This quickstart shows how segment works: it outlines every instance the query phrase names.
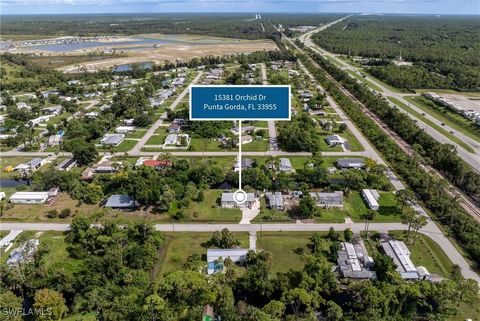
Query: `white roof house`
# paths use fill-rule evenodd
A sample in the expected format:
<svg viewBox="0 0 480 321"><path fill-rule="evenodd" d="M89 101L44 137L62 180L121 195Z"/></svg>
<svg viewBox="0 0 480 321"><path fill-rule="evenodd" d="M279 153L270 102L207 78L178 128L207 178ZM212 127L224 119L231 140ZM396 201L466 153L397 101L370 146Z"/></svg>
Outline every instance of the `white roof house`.
<svg viewBox="0 0 480 321"><path fill-rule="evenodd" d="M163 146L163 148L180 148L187 149L189 145L191 140L189 135L187 134L169 134L165 139ZM184 142L186 143L182 143L182 139Z"/></svg>
<svg viewBox="0 0 480 321"><path fill-rule="evenodd" d="M136 127L134 126L118 126L117 128L116 126L115 132L119 134L131 133L135 131L136 129Z"/></svg>
<svg viewBox="0 0 480 321"><path fill-rule="evenodd" d="M361 194L370 209L375 210L379 210L380 207L378 201L380 197L380 195L377 190L373 189L362 189Z"/></svg>
<svg viewBox="0 0 480 321"><path fill-rule="evenodd" d="M41 204L46 202L49 196L49 192L15 192L9 199L10 203L21 204Z"/></svg>
<svg viewBox="0 0 480 321"><path fill-rule="evenodd" d="M341 159L337 159L336 163L339 168L354 168L359 169L364 167L365 166L365 162L364 159L360 158L339 158Z"/></svg>
<svg viewBox="0 0 480 321"><path fill-rule="evenodd" d="M341 145L345 144L345 141L341 136L337 135L331 135L325 138L325 139L328 145L330 146L334 146Z"/></svg>
<svg viewBox="0 0 480 321"><path fill-rule="evenodd" d="M227 258L236 263L240 263L245 261L249 249L207 249L207 258L208 268L207 273L210 275L222 270L223 266L219 269L217 268L215 264L220 258L224 260Z"/></svg>
<svg viewBox="0 0 480 321"><path fill-rule="evenodd" d="M107 134L101 139L100 143L103 145L117 146L123 142L125 138L125 135L123 134Z"/></svg>
<svg viewBox="0 0 480 321"><path fill-rule="evenodd" d="M386 255L390 256L393 260L396 266L397 266L396 271L400 273L401 277L404 279L415 280L419 280L419 275L417 269L413 263L410 258L411 253L404 242L396 240L390 240L392 241L382 242L380 244L384 251ZM424 270L420 272L424 274Z"/></svg>

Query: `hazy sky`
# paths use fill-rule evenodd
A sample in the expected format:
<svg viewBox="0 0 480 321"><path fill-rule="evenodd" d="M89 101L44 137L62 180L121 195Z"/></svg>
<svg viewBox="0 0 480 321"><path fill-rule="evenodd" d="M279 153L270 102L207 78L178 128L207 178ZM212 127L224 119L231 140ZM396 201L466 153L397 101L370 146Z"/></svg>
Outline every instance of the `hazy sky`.
<svg viewBox="0 0 480 321"><path fill-rule="evenodd" d="M388 13L424 13L447 14L480 14L480 0L387 0L383 1L377 0L226 0L220 1L206 0L75 0L0 0L1 14L30 14L53 13L67 13L71 14L82 13L125 13L182 12L306 12L310 13L319 12L357 12Z"/></svg>

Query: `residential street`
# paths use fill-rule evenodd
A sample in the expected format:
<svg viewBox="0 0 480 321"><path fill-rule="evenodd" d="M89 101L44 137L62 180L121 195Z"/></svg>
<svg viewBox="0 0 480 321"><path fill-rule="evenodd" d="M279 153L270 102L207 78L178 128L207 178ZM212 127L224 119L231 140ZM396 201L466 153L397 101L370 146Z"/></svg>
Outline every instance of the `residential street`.
<svg viewBox="0 0 480 321"><path fill-rule="evenodd" d="M156 224L155 228L160 231L167 232L211 232L220 230L226 228L234 232L242 232L257 233L268 232L300 232L327 231L332 227L338 231L342 231L349 227L354 233L358 233L364 230L364 223L327 223L323 224L309 223L285 224L275 224ZM420 232L432 238L444 251L451 261L460 266L463 277L474 279L480 283L480 277L470 267L467 262L440 230L431 220ZM53 223L2 223L0 225L0 231L21 230L44 231L65 231L69 229L69 224ZM370 230L374 231L383 232L394 230L406 230L409 226L399 223L370 223Z"/></svg>

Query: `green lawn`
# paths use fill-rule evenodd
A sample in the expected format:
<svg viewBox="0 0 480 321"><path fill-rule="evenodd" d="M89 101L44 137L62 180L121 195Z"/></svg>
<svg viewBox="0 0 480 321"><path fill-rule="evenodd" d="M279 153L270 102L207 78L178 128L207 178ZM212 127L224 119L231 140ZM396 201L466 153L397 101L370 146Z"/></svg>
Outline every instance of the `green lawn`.
<svg viewBox="0 0 480 321"><path fill-rule="evenodd" d="M266 121L254 121L256 122L252 122L252 126L262 128L268 128L268 122Z"/></svg>
<svg viewBox="0 0 480 321"><path fill-rule="evenodd" d="M311 232L259 232L257 235L257 250L264 250L270 252L272 255L272 273L282 272L286 272L291 269L296 271L303 269L304 265L304 259L302 255L297 253L302 252L306 254L311 253L311 250L307 246L310 242L310 237L315 233ZM329 241L323 238L322 249L324 250L328 249L330 245ZM325 236L326 232L317 232Z"/></svg>
<svg viewBox="0 0 480 321"><path fill-rule="evenodd" d="M94 312L89 312L91 313L83 314L74 314L63 319L61 320L64 321L96 321L96 313Z"/></svg>
<svg viewBox="0 0 480 321"><path fill-rule="evenodd" d="M164 143L165 137L164 135L153 135L147 140L146 145L162 145Z"/></svg>
<svg viewBox="0 0 480 321"><path fill-rule="evenodd" d="M431 105L426 104L431 101L423 97L407 96L404 98L425 112L433 116L440 121L471 138L480 141L480 126L476 125L473 121L467 119L458 114L455 113L444 107L437 104Z"/></svg>
<svg viewBox="0 0 480 321"><path fill-rule="evenodd" d="M220 145L220 144L221 143L214 139L208 138L197 137L193 137L191 141L190 148L191 150L196 151L221 151L223 150Z"/></svg>
<svg viewBox="0 0 480 321"><path fill-rule="evenodd" d="M125 137L128 138L134 138L138 139L143 137L146 134L147 130L143 129L137 129L135 132L127 134L126 135Z"/></svg>
<svg viewBox="0 0 480 321"><path fill-rule="evenodd" d="M203 256L206 255L207 249L201 245L210 238L213 233L189 232L179 232L175 233L163 233L165 236L165 241L160 258L161 265L156 276L161 277L168 273L181 269L183 265L191 254L199 253ZM241 243L240 248L249 248L249 238L248 233L233 233Z"/></svg>
<svg viewBox="0 0 480 321"><path fill-rule="evenodd" d="M102 147L98 148L99 151L108 152L113 152L111 153L118 152L126 152L131 150L138 142L138 140L129 140L125 139L122 143L117 146L115 146L108 148Z"/></svg>
<svg viewBox="0 0 480 321"><path fill-rule="evenodd" d="M188 218L188 221L193 222L240 222L242 215L240 209L229 209L220 207L219 202L222 192L221 190L206 190L204 193L204 200L201 202L192 202L187 208L183 209ZM173 214L178 211L178 202L173 202L167 214Z"/></svg>
<svg viewBox="0 0 480 321"><path fill-rule="evenodd" d="M472 153L474 152L472 148L467 144L460 139L449 132L447 130L436 124L411 108L406 105L397 99L393 97L387 97L391 102L397 105L404 110L410 113L442 134L446 137L453 141L464 148L468 151Z"/></svg>
<svg viewBox="0 0 480 321"><path fill-rule="evenodd" d="M254 140L253 142L246 144L242 145L242 151L268 151L269 149L269 142L266 140L256 141Z"/></svg>

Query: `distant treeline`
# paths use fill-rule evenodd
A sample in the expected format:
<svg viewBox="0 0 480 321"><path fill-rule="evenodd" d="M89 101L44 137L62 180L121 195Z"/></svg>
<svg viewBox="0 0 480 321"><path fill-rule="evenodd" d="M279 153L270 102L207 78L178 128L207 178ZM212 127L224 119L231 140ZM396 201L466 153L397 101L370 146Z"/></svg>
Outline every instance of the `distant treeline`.
<svg viewBox="0 0 480 321"><path fill-rule="evenodd" d="M402 57L406 61L414 62L414 66L397 66L389 65L372 67L371 73L392 85L402 88L449 88L463 90L480 90L480 29L480 22L478 17L461 16L457 17L449 16L444 17L426 16L417 17L405 16L355 16L314 35L315 42L322 47L330 51L347 55L391 59Z"/></svg>
<svg viewBox="0 0 480 321"><path fill-rule="evenodd" d="M264 33L258 20L254 20L255 14L137 14L133 15L49 15L27 16L2 16L0 27L4 36L8 39L8 35L54 35L58 36L73 35L82 36L119 34L124 35L131 35L147 33L192 34L249 39L262 39L271 38L271 34Z"/></svg>

